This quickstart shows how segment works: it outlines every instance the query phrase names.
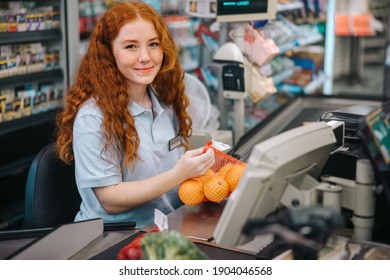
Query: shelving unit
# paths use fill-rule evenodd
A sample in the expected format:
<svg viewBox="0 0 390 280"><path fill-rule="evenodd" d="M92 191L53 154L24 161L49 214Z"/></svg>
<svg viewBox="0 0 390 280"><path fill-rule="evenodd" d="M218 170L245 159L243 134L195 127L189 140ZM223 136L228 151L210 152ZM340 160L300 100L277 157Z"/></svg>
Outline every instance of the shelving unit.
<svg viewBox="0 0 390 280"><path fill-rule="evenodd" d="M302 1L295 1L287 4L278 4L278 13L276 18L273 22L277 21L287 27L294 36L289 40L280 40L284 43L278 44L276 40L279 50L277 57L268 64L260 66L260 73L266 76L271 77L279 92L285 93L284 97L288 96L292 97L295 94L301 94L308 95L320 92L327 77L323 72L322 68L317 69L318 73L313 74L313 79L306 84L301 86L288 82L289 78L297 74L303 67L294 63L280 71L273 73L272 65L277 59L290 58L290 53L295 53L310 46L317 46L324 47L325 43L325 36L319 32L310 32L311 36L302 36L299 28L304 24L306 29L317 28L316 24L324 24L325 18L312 18L308 19L302 18L300 22L295 23L285 16L288 13L300 14L305 14L305 7ZM248 131L257 124L265 120L273 111L278 109L283 106L285 98L280 98L280 94L272 94L255 104L248 100L246 103L246 107L245 130ZM260 27L259 30L262 31L264 27Z"/></svg>
<svg viewBox="0 0 390 280"><path fill-rule="evenodd" d="M302 9L304 6L302 2L298 1L293 1L295 2L291 2L283 4L278 3L277 8L278 11L280 12L292 10L297 9Z"/></svg>
<svg viewBox="0 0 390 280"><path fill-rule="evenodd" d="M48 70L41 72L30 73L22 75L13 76L9 77L1 78L1 81L0 88L5 88L20 84L26 84L36 82L63 81L64 79L64 71L61 69L55 69L51 70Z"/></svg>
<svg viewBox="0 0 390 280"><path fill-rule="evenodd" d="M307 94L312 94L321 89L326 77L322 72L322 69L319 69L319 72L313 75L313 79L304 86L294 85L290 85L289 82L284 83L288 78L292 76L303 67L296 65L295 66L273 76L274 82L278 89L283 91ZM310 46L317 45L324 46L324 35L319 32L312 32L307 36L303 36L296 31L300 26L300 23L291 26L291 28L298 38L278 46L280 51L279 55L284 56L289 53L298 51ZM284 13L297 10L304 13L305 8L302 1L296 1L286 4L278 4L278 13ZM320 23L324 20L319 18L318 19L302 20L306 26L310 26L310 29L316 28L316 24ZM282 17L282 21L289 25L288 20Z"/></svg>
<svg viewBox="0 0 390 280"><path fill-rule="evenodd" d="M60 29L55 29L51 30L32 31L26 32L14 32L12 33L8 32L0 33L0 41L2 45L7 44L12 44L30 42L40 42L57 40L61 40L62 36L61 31Z"/></svg>
<svg viewBox="0 0 390 280"><path fill-rule="evenodd" d="M0 230L18 228L22 226L24 206L24 188L29 168L36 154L46 145L54 140L55 118L58 109L61 105L61 98L56 104L38 109L26 115L22 114L0 123ZM37 84L50 83L54 91L58 93L59 99L63 95L70 83L70 74L76 66L78 58L73 55L74 48L78 48L77 41L74 37L79 35L72 28L72 13L74 13L74 1L56 0L35 1L36 7L49 6L55 7L59 13L59 28L32 31L10 32L0 32L0 46L10 45L7 47L13 50L15 45L28 45L32 43L40 43L44 48L58 51L59 57L58 64L52 67L45 66L37 69L20 73L13 73L0 78L0 88L3 92L9 89L14 92L16 98L21 98L18 94L20 89L39 89ZM5 4L13 1L5 1L1 0L0 4Z"/></svg>

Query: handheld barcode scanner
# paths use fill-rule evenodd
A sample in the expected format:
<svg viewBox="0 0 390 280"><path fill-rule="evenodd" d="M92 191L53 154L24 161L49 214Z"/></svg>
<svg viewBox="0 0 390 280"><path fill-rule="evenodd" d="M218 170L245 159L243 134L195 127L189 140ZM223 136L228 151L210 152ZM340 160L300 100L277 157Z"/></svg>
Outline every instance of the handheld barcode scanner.
<svg viewBox="0 0 390 280"><path fill-rule="evenodd" d="M219 48L215 54L214 58L214 62L222 64L222 69L221 74L222 78L223 94L225 98L234 99L244 99L247 95L245 88L245 83L244 79L245 75L244 58L242 52L238 46L235 43L229 42L223 45Z"/></svg>
<svg viewBox="0 0 390 280"><path fill-rule="evenodd" d="M237 143L240 138L244 133L244 100L247 96L247 92L245 86L245 73L244 58L242 52L238 46L232 42L228 42L220 47L215 54L214 58L214 62L221 64L220 80L222 83L222 93L225 98L234 100L234 142Z"/></svg>

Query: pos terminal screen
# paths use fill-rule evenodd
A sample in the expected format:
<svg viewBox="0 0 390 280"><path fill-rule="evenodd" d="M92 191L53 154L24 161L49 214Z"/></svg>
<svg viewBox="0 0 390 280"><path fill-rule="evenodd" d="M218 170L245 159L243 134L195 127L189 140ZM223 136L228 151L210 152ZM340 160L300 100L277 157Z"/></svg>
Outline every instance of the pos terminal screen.
<svg viewBox="0 0 390 280"><path fill-rule="evenodd" d="M361 130L361 137L376 167L381 171L390 171L390 114L381 108L379 108L368 115L364 118L362 123Z"/></svg>
<svg viewBox="0 0 390 280"><path fill-rule="evenodd" d="M228 0L218 0L217 13L219 15L225 15L242 14L265 13L267 13L268 9L268 0L263 1L259 0L234 1Z"/></svg>

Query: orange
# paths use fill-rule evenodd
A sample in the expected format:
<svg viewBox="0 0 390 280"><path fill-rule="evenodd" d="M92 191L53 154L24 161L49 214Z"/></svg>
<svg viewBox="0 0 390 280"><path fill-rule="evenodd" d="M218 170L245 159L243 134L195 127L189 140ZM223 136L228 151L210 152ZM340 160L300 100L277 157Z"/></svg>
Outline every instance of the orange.
<svg viewBox="0 0 390 280"><path fill-rule="evenodd" d="M178 194L180 199L184 204L189 205L195 205L200 203L203 202L204 198L205 198L203 188L203 184L200 182L192 179L188 179L181 184L180 185L178 189Z"/></svg>
<svg viewBox="0 0 390 280"><path fill-rule="evenodd" d="M225 178L226 174L228 171L233 165L234 164L229 163L225 165L218 171L218 173L217 174L223 178Z"/></svg>
<svg viewBox="0 0 390 280"><path fill-rule="evenodd" d="M246 167L246 164L238 164L233 166L226 172L225 179L227 182L229 187L229 191L232 192L234 191L237 186L240 179Z"/></svg>
<svg viewBox="0 0 390 280"><path fill-rule="evenodd" d="M213 202L220 202L226 198L228 194L229 190L229 188L228 184L225 179L217 175L212 178L205 184L204 185L203 190L204 188L204 194L207 199Z"/></svg>
<svg viewBox="0 0 390 280"><path fill-rule="evenodd" d="M209 169L210 170L207 170L206 174L202 176L193 178L192 179L200 182L204 184L213 177L215 176L215 172L213 170Z"/></svg>

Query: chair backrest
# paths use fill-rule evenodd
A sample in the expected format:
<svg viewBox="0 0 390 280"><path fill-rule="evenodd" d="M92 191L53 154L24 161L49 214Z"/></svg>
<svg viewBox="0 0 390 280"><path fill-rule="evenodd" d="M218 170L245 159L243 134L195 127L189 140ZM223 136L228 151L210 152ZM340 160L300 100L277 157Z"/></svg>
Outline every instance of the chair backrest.
<svg viewBox="0 0 390 280"><path fill-rule="evenodd" d="M42 228L55 227L61 224L73 222L80 206L81 200L76 184L75 179L74 164L68 165L61 161L58 157L55 151L55 142L46 146L37 154L32 163L27 177L25 197L25 207L24 228Z"/></svg>

